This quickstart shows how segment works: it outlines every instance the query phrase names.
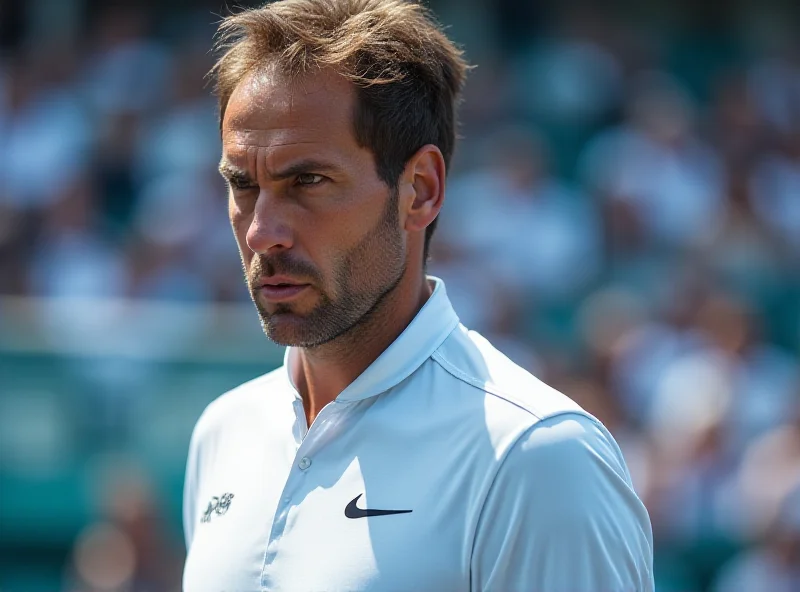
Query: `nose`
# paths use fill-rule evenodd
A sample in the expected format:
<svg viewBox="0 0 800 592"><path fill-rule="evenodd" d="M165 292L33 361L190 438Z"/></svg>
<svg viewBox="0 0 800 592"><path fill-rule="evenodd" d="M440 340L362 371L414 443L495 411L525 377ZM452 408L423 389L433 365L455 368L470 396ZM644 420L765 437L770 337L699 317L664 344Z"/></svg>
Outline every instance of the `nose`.
<svg viewBox="0 0 800 592"><path fill-rule="evenodd" d="M254 210L254 214L246 235L246 242L248 246L254 253L263 254L291 248L293 244L293 234L288 216L287 205L281 197L263 189L259 193Z"/></svg>

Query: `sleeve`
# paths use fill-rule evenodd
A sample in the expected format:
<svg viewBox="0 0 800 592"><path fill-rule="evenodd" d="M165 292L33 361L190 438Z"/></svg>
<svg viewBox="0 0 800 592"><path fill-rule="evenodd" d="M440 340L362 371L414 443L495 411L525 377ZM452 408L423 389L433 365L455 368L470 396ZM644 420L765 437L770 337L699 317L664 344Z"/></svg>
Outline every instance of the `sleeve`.
<svg viewBox="0 0 800 592"><path fill-rule="evenodd" d="M522 435L507 453L489 490L477 525L471 561L473 590L484 592L652 592L654 588L652 565L653 558L651 525L646 509L633 490L630 477L618 447L608 432L592 418L576 413L567 413L540 421Z"/></svg>

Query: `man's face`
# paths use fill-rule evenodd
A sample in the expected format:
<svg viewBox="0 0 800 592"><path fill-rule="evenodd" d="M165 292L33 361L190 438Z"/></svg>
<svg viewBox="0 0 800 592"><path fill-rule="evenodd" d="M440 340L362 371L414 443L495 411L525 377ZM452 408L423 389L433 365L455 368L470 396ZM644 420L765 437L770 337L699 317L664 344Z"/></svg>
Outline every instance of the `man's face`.
<svg viewBox="0 0 800 592"><path fill-rule="evenodd" d="M278 344L311 347L327 343L363 322L385 296L399 283L406 265L406 238L401 228L397 195L378 177L373 153L357 144L353 131L355 93L349 82L332 72L324 72L290 83L284 75L272 71L248 77L235 89L227 105L222 128L223 152L221 170L229 182L229 214L244 266L247 282L267 336Z"/></svg>

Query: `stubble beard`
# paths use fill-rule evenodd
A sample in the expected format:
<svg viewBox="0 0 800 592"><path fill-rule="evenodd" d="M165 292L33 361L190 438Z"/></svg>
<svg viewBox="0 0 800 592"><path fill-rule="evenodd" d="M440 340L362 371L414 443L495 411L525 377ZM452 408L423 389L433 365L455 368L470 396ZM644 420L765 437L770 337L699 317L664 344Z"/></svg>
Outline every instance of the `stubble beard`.
<svg viewBox="0 0 800 592"><path fill-rule="evenodd" d="M372 323L381 321L382 305L397 287L405 274L406 264L403 241L399 225L397 206L398 192L393 190L380 221L359 243L341 256L336 264L333 281L336 297L331 297L322 288L321 276L317 270L291 261L284 253L255 260L247 283L263 329L267 337L278 345L307 348L316 348L355 333ZM301 315L295 312L291 304L278 304L271 313L260 303L254 284L265 272L283 274L300 274L317 280L313 288L319 292L319 301L311 312Z"/></svg>

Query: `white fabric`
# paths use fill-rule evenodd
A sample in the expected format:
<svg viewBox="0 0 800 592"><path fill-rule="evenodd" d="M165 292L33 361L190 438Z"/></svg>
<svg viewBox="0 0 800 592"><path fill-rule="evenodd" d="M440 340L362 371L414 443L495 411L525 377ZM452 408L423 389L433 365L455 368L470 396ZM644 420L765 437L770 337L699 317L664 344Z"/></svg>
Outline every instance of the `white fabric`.
<svg viewBox="0 0 800 592"><path fill-rule="evenodd" d="M634 492L619 448L601 424L572 401L509 361L479 335L461 326L440 280L433 278L434 294L399 338L322 412L307 431L302 401L288 376L294 353L289 348L284 366L220 397L207 408L195 428L190 448L185 489L184 522L188 553L184 576L185 592L282 591L548 591L653 591L652 536L648 514ZM348 518L344 508L359 495L358 508L412 511L404 514ZM224 499L230 493L228 509L208 510L213 497Z"/></svg>

